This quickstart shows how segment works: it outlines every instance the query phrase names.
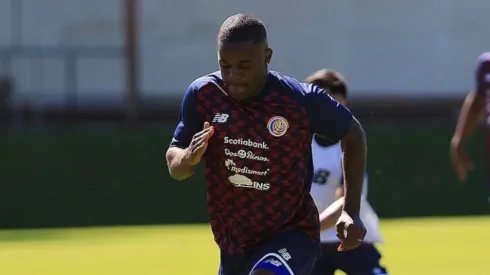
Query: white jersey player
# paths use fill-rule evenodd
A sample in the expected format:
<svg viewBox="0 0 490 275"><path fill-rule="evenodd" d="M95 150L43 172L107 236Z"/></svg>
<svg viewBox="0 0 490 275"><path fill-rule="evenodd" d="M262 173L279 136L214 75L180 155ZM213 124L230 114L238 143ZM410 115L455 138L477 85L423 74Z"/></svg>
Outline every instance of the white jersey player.
<svg viewBox="0 0 490 275"><path fill-rule="evenodd" d="M317 262L312 275L333 275L336 270L341 270L348 275L379 275L388 274L385 268L380 265L381 255L373 244L384 242L379 227L379 219L367 200L368 179L367 174L364 181L363 194L360 212L361 218L367 230L367 234L362 245L355 250L342 252L337 251L339 240L336 235L335 223L341 213L343 204L343 193L342 184L343 180L342 151L340 143L333 144L319 136L314 136L312 143L312 152L314 168L314 173L311 194L320 213L321 230L321 239L323 250L323 255ZM308 78L307 82L313 83L324 88L338 101L343 104L347 104L347 84L340 74L332 70L323 69Z"/></svg>

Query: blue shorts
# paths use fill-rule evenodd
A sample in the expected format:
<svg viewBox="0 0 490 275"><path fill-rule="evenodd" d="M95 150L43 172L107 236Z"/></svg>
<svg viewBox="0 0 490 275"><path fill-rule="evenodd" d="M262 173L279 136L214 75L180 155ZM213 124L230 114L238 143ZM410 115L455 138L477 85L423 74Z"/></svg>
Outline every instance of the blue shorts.
<svg viewBox="0 0 490 275"><path fill-rule="evenodd" d="M230 255L221 250L221 263L219 275L248 275L253 271L259 269L265 269L270 271L277 275L310 275L317 259L321 256L321 246L310 239L304 233L297 231L289 231L281 233L274 237L259 244L248 250L244 254Z"/></svg>
<svg viewBox="0 0 490 275"><path fill-rule="evenodd" d="M321 258L317 261L312 275L334 275L336 270L340 270L349 275L388 275L386 269L380 265L381 255L374 245L370 244L364 244L353 250L342 252L337 251L338 244L323 244L322 247L323 252Z"/></svg>

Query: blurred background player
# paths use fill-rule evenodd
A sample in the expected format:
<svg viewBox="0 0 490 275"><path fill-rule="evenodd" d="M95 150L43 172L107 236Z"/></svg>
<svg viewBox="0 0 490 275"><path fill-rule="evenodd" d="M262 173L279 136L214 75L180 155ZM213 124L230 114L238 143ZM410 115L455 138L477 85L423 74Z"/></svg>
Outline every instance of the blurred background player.
<svg viewBox="0 0 490 275"><path fill-rule="evenodd" d="M458 177L461 182L466 182L468 172L472 167L472 163L465 150L465 144L474 132L475 127L484 114L489 115L487 109L485 112L486 99L490 94L490 52L486 52L479 56L476 63L475 76L475 88L471 90L466 97L462 106L455 131L451 141L451 156L454 168ZM488 171L490 171L490 133L487 132L486 143L486 147L487 161L486 166ZM487 178L487 182L490 190L490 173ZM490 122L488 118L485 122L488 128Z"/></svg>
<svg viewBox="0 0 490 275"><path fill-rule="evenodd" d="M366 152L365 134L361 126L348 109L331 98L318 86L307 84L268 69L268 65L272 57L272 50L268 45L265 26L258 18L247 14L236 14L226 19L220 28L217 40L219 71L201 77L192 82L185 93L181 107L178 124L166 156L170 174L177 180L184 180L193 174L193 167L203 159L205 163L205 177L210 224L221 253L220 275L310 275L320 252L318 211L309 192L313 171L311 155L311 134L319 134L333 142L342 142L345 157L344 168L348 176L345 181L346 189L344 208L337 224L342 242L338 247L343 250L354 249L362 243L366 233L359 215L363 176L365 172Z"/></svg>
<svg viewBox="0 0 490 275"><path fill-rule="evenodd" d="M321 235L323 254L316 264L313 275L333 275L336 270L341 270L349 275L378 275L387 274L385 268L380 265L381 255L373 244L383 242L380 230L378 217L366 199L367 195L367 175L364 179L361 212L361 217L367 229L367 234L363 244L359 248L349 251L341 252L337 251L339 240L336 235L336 231L333 227L341 211L343 203L343 192L342 183L343 179L342 156L342 149L340 143L333 143L315 134L312 145L314 172L311 194L319 210L322 230ZM307 82L315 84L327 90L332 97L342 104L347 105L347 84L342 76L337 71L323 69L308 77Z"/></svg>

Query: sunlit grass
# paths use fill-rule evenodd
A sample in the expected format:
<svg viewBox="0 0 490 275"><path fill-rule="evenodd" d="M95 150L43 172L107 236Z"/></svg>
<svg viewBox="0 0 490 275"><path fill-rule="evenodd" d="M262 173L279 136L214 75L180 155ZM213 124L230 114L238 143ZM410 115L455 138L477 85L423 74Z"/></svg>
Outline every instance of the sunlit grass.
<svg viewBox="0 0 490 275"><path fill-rule="evenodd" d="M66 275L103 275L160 275L217 274L219 253L213 241L209 227L205 225L192 226L113 227L109 228L79 229L33 230L0 231L0 275ZM466 274L479 275L488 274L490 241L486 234L490 231L490 217L472 218L430 219L415 219L384 221L382 227L387 245L379 246L384 256L383 262L388 268L391 274L404 275L431 275L435 274L454 275Z"/></svg>

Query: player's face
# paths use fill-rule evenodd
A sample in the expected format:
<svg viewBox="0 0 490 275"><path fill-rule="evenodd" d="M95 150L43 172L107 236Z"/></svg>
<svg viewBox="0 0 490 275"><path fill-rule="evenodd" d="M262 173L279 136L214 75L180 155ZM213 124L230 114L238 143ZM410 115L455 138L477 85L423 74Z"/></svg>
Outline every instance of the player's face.
<svg viewBox="0 0 490 275"><path fill-rule="evenodd" d="M218 60L223 79L227 90L232 97L239 100L255 95L260 92L267 79L267 68L272 56L272 50L268 48L266 43L256 43L249 42L245 43L218 43Z"/></svg>

